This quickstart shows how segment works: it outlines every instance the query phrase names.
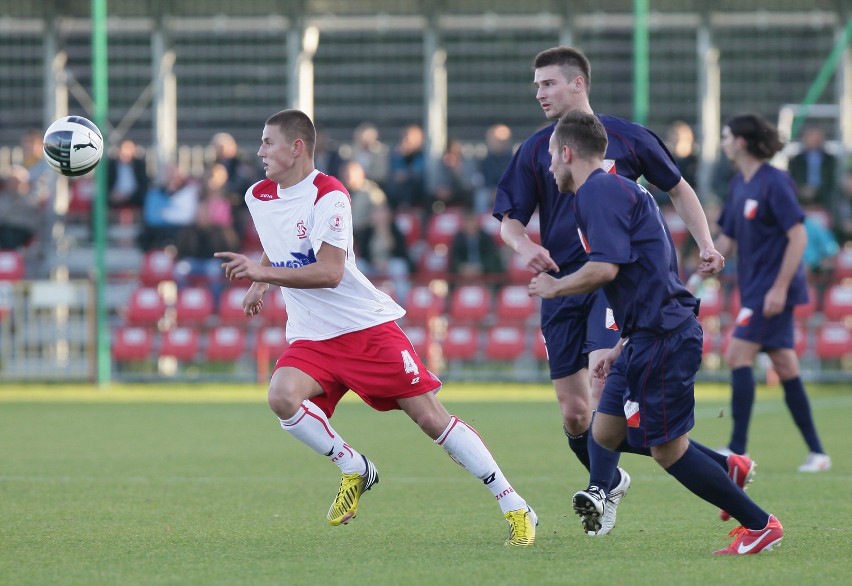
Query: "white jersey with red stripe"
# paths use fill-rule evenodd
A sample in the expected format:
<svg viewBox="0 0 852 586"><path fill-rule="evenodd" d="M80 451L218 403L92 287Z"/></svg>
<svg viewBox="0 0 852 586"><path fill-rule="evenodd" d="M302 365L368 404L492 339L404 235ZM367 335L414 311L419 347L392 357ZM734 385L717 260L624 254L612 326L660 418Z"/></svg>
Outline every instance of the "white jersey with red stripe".
<svg viewBox="0 0 852 586"><path fill-rule="evenodd" d="M343 278L336 288L301 289L281 287L288 315L286 330L288 341L305 340L324 340L398 319L406 312L385 293L377 289L357 268L353 246L353 234L349 194L339 180L315 170L301 182L285 189L269 179L260 180L247 190L245 200L252 217L265 253L273 266L298 268L316 262L316 254L322 245L331 245L347 251Z"/></svg>

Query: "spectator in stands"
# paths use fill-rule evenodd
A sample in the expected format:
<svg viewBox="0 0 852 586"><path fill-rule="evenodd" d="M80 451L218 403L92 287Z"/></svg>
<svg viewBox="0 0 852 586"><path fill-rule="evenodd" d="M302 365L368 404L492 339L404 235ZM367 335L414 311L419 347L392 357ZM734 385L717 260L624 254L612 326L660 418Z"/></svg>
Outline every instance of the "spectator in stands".
<svg viewBox="0 0 852 586"><path fill-rule="evenodd" d="M220 132L213 135L210 142L210 147L212 151L212 158L208 167L217 164L221 164L227 173L226 190L230 193L238 194L238 206L243 207L242 196L250 185L262 177L261 170L255 165L246 161L245 157L241 153L235 139L230 133Z"/></svg>
<svg viewBox="0 0 852 586"><path fill-rule="evenodd" d="M506 124L494 124L487 129L485 138L486 152L480 164L480 173L482 177L482 185L477 191L474 203L474 210L479 213L489 212L493 204L497 186L504 172L512 158L512 131Z"/></svg>
<svg viewBox="0 0 852 586"><path fill-rule="evenodd" d="M192 225L196 217L202 186L199 181L188 178L177 165L171 164L166 167L164 180L153 185L146 194L143 206L143 229L140 235L140 247L144 250L160 249L177 244L178 238L183 228Z"/></svg>
<svg viewBox="0 0 852 586"><path fill-rule="evenodd" d="M839 245L831 230L815 218L805 215L804 224L806 230L807 242L803 255L803 263L807 272L815 277L817 281L823 281L822 277L829 277L834 267L833 260L839 251Z"/></svg>
<svg viewBox="0 0 852 586"><path fill-rule="evenodd" d="M389 175L386 190L392 210L422 207L425 201L426 185L426 156L424 150L425 139L423 130L418 124L410 124L403 129L400 140L391 152L389 160Z"/></svg>
<svg viewBox="0 0 852 586"><path fill-rule="evenodd" d="M317 169L324 173L339 178L344 161L339 151L339 146L329 135L327 131L323 130L317 130L315 157L316 165Z"/></svg>
<svg viewBox="0 0 852 586"><path fill-rule="evenodd" d="M8 174L0 183L0 250L14 250L25 246L37 237L41 223L38 203L31 191L28 171L22 165L13 165Z"/></svg>
<svg viewBox="0 0 852 586"><path fill-rule="evenodd" d="M110 156L107 162L107 180L108 202L109 206L115 208L142 208L145 196L149 187L149 179L144 154L132 139L126 138L120 142L117 152Z"/></svg>
<svg viewBox="0 0 852 586"><path fill-rule="evenodd" d="M43 135L41 131L35 130L29 130L21 137L22 157L22 165L28 172L30 191L37 204L41 208L52 206L55 197L58 174L53 170L44 158L43 143Z"/></svg>
<svg viewBox="0 0 852 586"><path fill-rule="evenodd" d="M815 206L830 212L834 210L834 201L836 185L837 158L825 150L826 135L824 131L816 125L807 125L804 129L800 138L802 150L789 161L789 172L796 184L800 204L805 207Z"/></svg>
<svg viewBox="0 0 852 586"><path fill-rule="evenodd" d="M432 213L440 213L451 207L459 207L468 209L473 207L475 190L482 184L482 179L474 162L464 154L462 142L454 139L450 139L438 167L436 182L431 209Z"/></svg>
<svg viewBox="0 0 852 586"><path fill-rule="evenodd" d="M500 250L492 235L488 234L482 227L480 216L472 210L467 210L462 221L461 231L455 235L450 248L450 271L457 282L481 282L486 279L496 283L497 278L504 272L504 265Z"/></svg>
<svg viewBox="0 0 852 586"><path fill-rule="evenodd" d="M366 177L364 168L359 162L352 160L344 164L342 168L341 179L349 192L351 200L355 246L358 247L363 238L364 231L370 227L373 220L373 211L377 206L387 206L387 196L378 184Z"/></svg>
<svg viewBox="0 0 852 586"><path fill-rule="evenodd" d="M353 135L353 141L348 153L348 159L359 163L364 170L366 177L383 187L388 178L389 160L389 149L384 143L380 141L378 128L372 122L363 122L355 128Z"/></svg>
<svg viewBox="0 0 852 586"><path fill-rule="evenodd" d="M699 160L695 138L693 130L689 124L681 120L672 123L668 128L666 144L680 170L682 177L692 185L696 185Z"/></svg>
<svg viewBox="0 0 852 586"><path fill-rule="evenodd" d="M221 165L214 165L208 173L193 223L180 231L177 242L177 253L178 261L175 271L175 277L179 287L190 285L194 281L200 281L211 288L216 300L226 285L221 273L220 264L213 256L216 251L240 249L239 238L234 228L230 204L225 195L225 183L227 179L227 173Z"/></svg>
<svg viewBox="0 0 852 586"><path fill-rule="evenodd" d="M406 299L410 288L409 277L414 267L408 252L404 236L394 221L392 211L384 202L370 208L370 225L362 231L360 239L355 239L355 248L360 251L359 267L366 276L372 279L389 278L395 287L393 292L396 299Z"/></svg>
<svg viewBox="0 0 852 586"><path fill-rule="evenodd" d="M844 172L841 183L838 200L837 212L834 224L835 232L840 243L852 242L852 165Z"/></svg>

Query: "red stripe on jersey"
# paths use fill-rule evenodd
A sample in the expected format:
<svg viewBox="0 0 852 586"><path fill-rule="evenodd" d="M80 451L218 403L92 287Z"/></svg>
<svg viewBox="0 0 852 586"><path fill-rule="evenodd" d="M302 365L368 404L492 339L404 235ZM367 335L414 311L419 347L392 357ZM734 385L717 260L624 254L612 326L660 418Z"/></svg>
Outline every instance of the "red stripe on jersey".
<svg viewBox="0 0 852 586"><path fill-rule="evenodd" d="M251 190L251 194L255 199L263 201L270 201L280 199L278 195L278 184L268 179L265 179L258 182Z"/></svg>
<svg viewBox="0 0 852 586"><path fill-rule="evenodd" d="M329 193L336 191L342 192L344 194L351 200L349 193L343 185L337 178L321 173L318 173L313 182L317 189L317 195L314 204L318 203L320 199Z"/></svg>

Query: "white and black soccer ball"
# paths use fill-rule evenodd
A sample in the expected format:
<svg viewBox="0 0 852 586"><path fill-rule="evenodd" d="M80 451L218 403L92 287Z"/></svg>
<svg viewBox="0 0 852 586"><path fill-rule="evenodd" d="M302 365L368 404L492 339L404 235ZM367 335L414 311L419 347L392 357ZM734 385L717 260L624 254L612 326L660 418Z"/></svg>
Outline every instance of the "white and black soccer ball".
<svg viewBox="0 0 852 586"><path fill-rule="evenodd" d="M94 123L82 116L67 116L54 121L46 131L43 140L43 148L46 161L58 172L65 176L74 177L83 175L94 169L103 156L103 139L100 131Z"/></svg>

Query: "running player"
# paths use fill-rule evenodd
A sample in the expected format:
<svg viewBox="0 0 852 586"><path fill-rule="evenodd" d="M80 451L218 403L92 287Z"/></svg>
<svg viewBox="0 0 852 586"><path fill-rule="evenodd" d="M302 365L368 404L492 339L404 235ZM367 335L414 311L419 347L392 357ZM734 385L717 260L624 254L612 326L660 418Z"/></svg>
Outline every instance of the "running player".
<svg viewBox="0 0 852 586"><path fill-rule="evenodd" d="M730 185L730 191L719 221L722 232L716 242L723 253L737 251L737 277L741 300L741 307L726 355L732 378L732 436L723 453L746 454L749 423L755 395L753 365L757 352L766 351L780 379L786 404L809 449L808 454L799 472L819 472L831 469L831 459L824 451L815 427L807 395L801 379L799 361L794 349L794 306L808 302L807 284L801 260L807 239L804 223L804 213L798 203L794 184L788 174L767 163L783 146L775 127L757 114L745 114L731 118L723 128L721 146L724 153L738 171Z"/></svg>
<svg viewBox="0 0 852 586"><path fill-rule="evenodd" d="M624 336L597 368L605 382L593 426L594 439L603 449L616 450L626 440L632 446L647 449L660 466L696 495L728 512L743 525L730 534L736 537L728 547L714 553L729 555L753 554L770 549L783 538L783 529L778 519L759 508L706 452L710 450L688 441L688 433L694 424L694 381L701 364L703 333L697 318L698 302L679 280L675 249L661 213L652 195L637 183L603 170L608 135L601 121L592 114L572 110L558 122L549 141L551 168L561 193L574 193L576 220L580 238L590 260L577 271L559 278L542 272L530 280L529 293L545 298L587 293L603 288ZM573 496L575 508L584 510L589 525L603 518L608 504L606 491L592 487Z"/></svg>
<svg viewBox="0 0 852 586"><path fill-rule="evenodd" d="M285 300L288 316L286 331L290 346L277 362L268 390L268 403L288 433L342 469L340 488L326 516L331 525L345 524L355 516L361 495L380 480L374 463L350 446L328 422L338 402L350 388L377 411L401 409L458 463L483 482L494 495L511 529L506 545L526 546L534 543L537 517L521 496L514 491L475 430L447 412L435 394L442 383L425 368L409 340L395 322L406 312L388 296L375 288L356 268L349 196L341 182L316 170L313 159L316 131L311 119L299 110L283 110L267 119L258 153L267 177L250 187L244 196L264 250L260 264L234 252L216 252L228 279L252 280L242 305L247 316L257 315L263 308L263 295L270 285L279 286Z"/></svg>
<svg viewBox="0 0 852 586"><path fill-rule="evenodd" d="M573 273L583 266L587 258L578 237L572 194L560 194L549 168L548 142L553 130L552 125L537 131L521 145L499 183L494 206L494 216L501 221L501 236L532 272L550 272L559 277ZM602 291L543 300L541 308L541 326L546 345L550 371L570 448L585 467L590 468L589 452L597 449L588 439L592 415L601 391L600 383L590 378L588 364L593 365L619 341L619 325L614 319ZM605 162L606 169L634 181L641 176L670 194L675 208L698 244L702 272L715 273L722 269L725 260L714 248L706 218L694 190L682 177L670 154L659 137L643 126L610 116L598 115L609 137ZM538 53L533 62L536 96L547 118L555 121L571 109L593 113L589 100L591 66L585 55L575 48L556 47ZM614 527L617 504L630 486L630 476L617 466L618 454L600 453L602 478L591 478L592 483L606 489L611 505L600 529L587 534L603 535ZM526 227L537 208L541 217L541 246L529 239Z"/></svg>

